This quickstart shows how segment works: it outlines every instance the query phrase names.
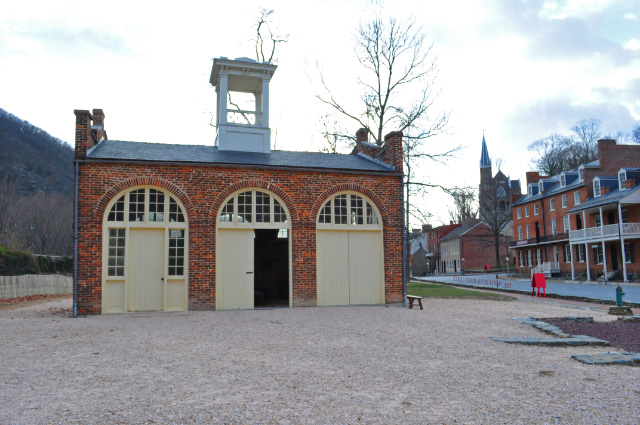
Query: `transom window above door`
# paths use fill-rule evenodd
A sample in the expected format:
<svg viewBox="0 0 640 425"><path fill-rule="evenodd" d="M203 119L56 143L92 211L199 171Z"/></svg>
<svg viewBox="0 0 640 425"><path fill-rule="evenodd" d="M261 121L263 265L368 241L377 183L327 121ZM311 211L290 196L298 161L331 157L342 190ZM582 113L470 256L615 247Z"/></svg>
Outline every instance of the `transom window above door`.
<svg viewBox="0 0 640 425"><path fill-rule="evenodd" d="M356 226L379 228L381 223L377 209L368 201L363 197L357 194L349 193L343 193L334 196L326 202L320 209L317 222L319 226L345 226L349 227Z"/></svg>
<svg viewBox="0 0 640 425"><path fill-rule="evenodd" d="M265 227L286 228L290 227L290 221L289 214L283 202L270 193L258 190L245 190L237 192L225 201L218 215L218 227L248 227L252 228L261 227Z"/></svg>
<svg viewBox="0 0 640 425"><path fill-rule="evenodd" d="M151 223L185 223L185 215L182 208L173 196L158 189L148 188L138 188L130 191L119 197L112 206L108 213L107 222Z"/></svg>

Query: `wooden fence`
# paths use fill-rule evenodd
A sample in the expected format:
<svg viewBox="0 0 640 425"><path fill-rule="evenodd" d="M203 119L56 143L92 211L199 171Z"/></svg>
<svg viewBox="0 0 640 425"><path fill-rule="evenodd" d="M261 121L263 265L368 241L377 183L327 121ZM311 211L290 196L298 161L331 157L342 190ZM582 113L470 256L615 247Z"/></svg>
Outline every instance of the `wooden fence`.
<svg viewBox="0 0 640 425"><path fill-rule="evenodd" d="M32 275L10 276L0 276L0 299L7 298L22 297L31 295L46 294L73 294L73 280L71 276L56 274L50 275Z"/></svg>

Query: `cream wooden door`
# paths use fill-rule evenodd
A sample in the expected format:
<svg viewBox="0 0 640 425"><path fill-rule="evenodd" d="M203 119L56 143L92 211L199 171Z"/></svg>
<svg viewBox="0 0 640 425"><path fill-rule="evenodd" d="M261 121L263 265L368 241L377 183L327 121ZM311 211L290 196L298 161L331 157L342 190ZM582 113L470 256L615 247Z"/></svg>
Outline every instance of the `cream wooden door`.
<svg viewBox="0 0 640 425"><path fill-rule="evenodd" d="M130 229L129 254L129 311L155 311L164 309L164 268L165 246L164 239L165 229Z"/></svg>
<svg viewBox="0 0 640 425"><path fill-rule="evenodd" d="M339 230L324 231L317 231L317 300L319 306L351 305L356 304L384 304L384 286L382 258L381 231L347 231Z"/></svg>
<svg viewBox="0 0 640 425"><path fill-rule="evenodd" d="M317 231L317 302L318 306L349 305L349 231Z"/></svg>
<svg viewBox="0 0 640 425"><path fill-rule="evenodd" d="M381 233L377 231L349 231L349 304L384 304L384 298L382 272L382 266Z"/></svg>
<svg viewBox="0 0 640 425"><path fill-rule="evenodd" d="M216 309L221 310L244 309L254 309L254 231L250 229L220 229L218 232L216 248L217 252L216 294Z"/></svg>

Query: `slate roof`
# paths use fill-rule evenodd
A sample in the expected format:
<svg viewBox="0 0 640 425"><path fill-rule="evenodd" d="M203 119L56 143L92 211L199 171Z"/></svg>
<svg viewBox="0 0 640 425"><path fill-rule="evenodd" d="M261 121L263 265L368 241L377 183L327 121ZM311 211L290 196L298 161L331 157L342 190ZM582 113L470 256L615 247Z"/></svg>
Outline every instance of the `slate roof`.
<svg viewBox="0 0 640 425"><path fill-rule="evenodd" d="M87 160L140 161L167 162L200 163L228 165L253 165L275 167L311 168L341 170L382 172L395 173L394 167L360 155L331 154L308 152L273 151L269 153L243 152L237 151L220 151L216 146L148 143L111 140L104 140L87 152Z"/></svg>
<svg viewBox="0 0 640 425"><path fill-rule="evenodd" d="M617 189L607 194L596 197L589 198L588 200L584 202L579 205L574 207L567 212L571 213L580 211L609 204L616 203L629 195L640 189L640 184L633 187L622 191Z"/></svg>
<svg viewBox="0 0 640 425"><path fill-rule="evenodd" d="M546 188L546 182L556 180L558 181L547 190L541 194L538 190L538 185L535 183L533 187L534 191L533 195L528 193L512 204L513 207L521 205L529 202L575 189L584 185L584 181L579 181L578 172L564 172L567 185L563 186L560 185L560 175L545 178L542 185Z"/></svg>
<svg viewBox="0 0 640 425"><path fill-rule="evenodd" d="M468 232L470 230L482 224L483 224L487 225L482 221L478 221L477 223L471 225L463 226L457 228L452 231L445 236L440 239L440 241L443 241L456 238L461 236Z"/></svg>

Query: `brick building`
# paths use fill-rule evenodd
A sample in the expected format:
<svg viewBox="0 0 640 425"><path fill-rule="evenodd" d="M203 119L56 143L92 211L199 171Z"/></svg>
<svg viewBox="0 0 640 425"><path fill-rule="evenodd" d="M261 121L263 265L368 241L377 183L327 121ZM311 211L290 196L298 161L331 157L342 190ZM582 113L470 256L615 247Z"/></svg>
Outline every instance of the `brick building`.
<svg viewBox="0 0 640 425"><path fill-rule="evenodd" d="M640 217L640 198L637 192L638 167L640 167L640 146L617 145L615 140L599 140L598 145L598 160L580 166L574 170L565 171L556 176L542 176L535 172L527 173L527 194L513 204L514 238L518 271L522 273L536 272L555 273L589 280L602 279L606 268L608 279L626 280L639 271L635 260L636 238L640 236L640 227L634 224Z"/></svg>
<svg viewBox="0 0 640 425"><path fill-rule="evenodd" d="M352 155L272 151L270 145L269 112L269 82L277 66L250 60L215 58L210 81L217 91L217 134L215 146L127 142L107 139L102 110L76 110L76 144L75 148L77 233L75 308L79 314L159 310L216 309L240 309L267 306L304 306L395 303L404 301L402 229L402 132L389 133L381 146L368 143L361 133ZM231 109L227 101L229 91L254 96L252 110Z"/></svg>
<svg viewBox="0 0 640 425"><path fill-rule="evenodd" d="M442 273L457 273L472 270L482 270L486 264L494 265L494 246L492 242L493 237L493 233L489 226L483 222L479 221L465 226L458 227L440 239L440 254L443 267Z"/></svg>
<svg viewBox="0 0 640 425"><path fill-rule="evenodd" d="M430 229L426 232L427 236L427 253L426 255L429 262L429 273L444 273L445 268L441 258L441 250L440 243L441 239L457 228L461 227L461 224L451 222L447 225L443 225Z"/></svg>

